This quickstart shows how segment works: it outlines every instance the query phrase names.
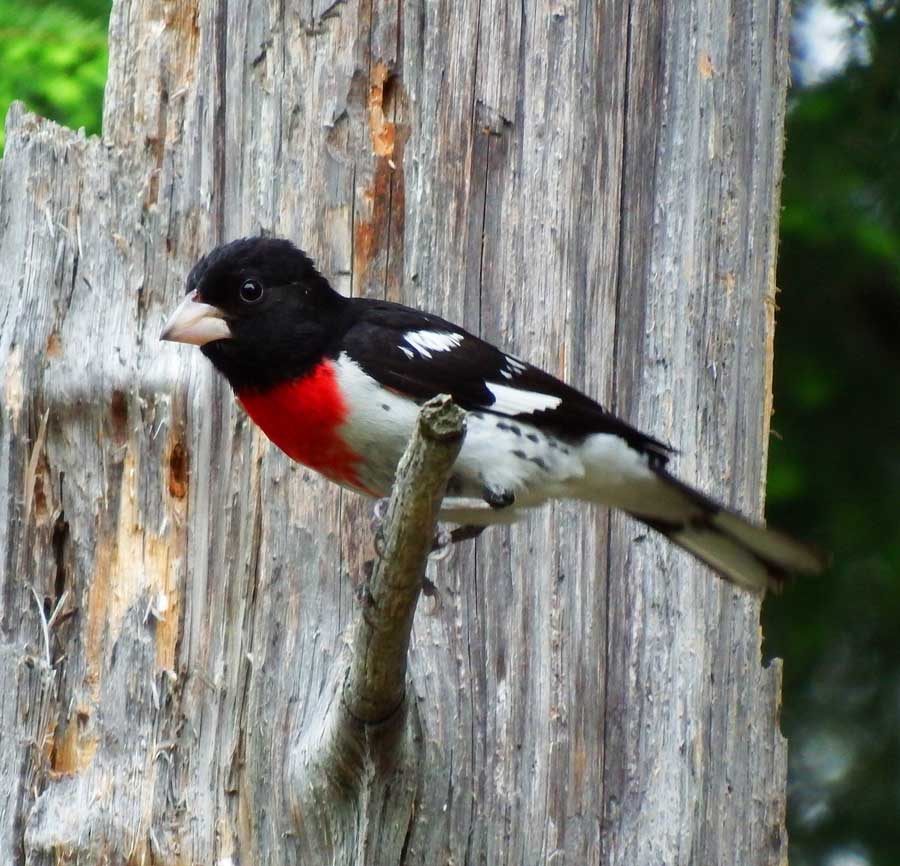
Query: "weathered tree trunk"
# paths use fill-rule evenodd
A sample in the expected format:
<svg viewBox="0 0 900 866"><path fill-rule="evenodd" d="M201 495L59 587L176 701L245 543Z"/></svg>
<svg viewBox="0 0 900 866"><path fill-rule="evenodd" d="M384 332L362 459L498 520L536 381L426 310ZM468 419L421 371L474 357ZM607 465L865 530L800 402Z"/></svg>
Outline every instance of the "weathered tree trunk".
<svg viewBox="0 0 900 866"><path fill-rule="evenodd" d="M779 670L760 668L759 605L622 516L562 503L509 530L495 528L429 570L443 603L416 616L411 647L409 724L400 744L373 737L357 776L311 789L299 782L336 694L349 626L360 613L353 583L370 551L369 506L292 464L255 432L197 351L157 344L156 336L194 258L218 241L261 230L291 237L311 252L339 289L426 306L548 368L682 451L678 473L746 511L759 513L768 424L776 225L786 76L787 0L440 2L119 0L114 7L103 141L88 139L12 109L0 182L0 489L0 863L340 864L783 864L785 744L778 730ZM380 749L403 751L402 765L383 766Z"/></svg>

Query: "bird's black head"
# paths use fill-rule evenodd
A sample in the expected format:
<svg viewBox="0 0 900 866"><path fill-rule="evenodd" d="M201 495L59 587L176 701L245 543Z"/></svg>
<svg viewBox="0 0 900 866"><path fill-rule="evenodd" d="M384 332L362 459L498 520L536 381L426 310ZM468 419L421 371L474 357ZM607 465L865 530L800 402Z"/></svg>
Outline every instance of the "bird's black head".
<svg viewBox="0 0 900 866"><path fill-rule="evenodd" d="M339 336L337 332L346 301L317 270L308 256L286 239L254 237L233 241L214 249L194 265L187 279L187 296L168 321L160 339L196 344L237 391L250 388L261 390L306 374Z"/></svg>

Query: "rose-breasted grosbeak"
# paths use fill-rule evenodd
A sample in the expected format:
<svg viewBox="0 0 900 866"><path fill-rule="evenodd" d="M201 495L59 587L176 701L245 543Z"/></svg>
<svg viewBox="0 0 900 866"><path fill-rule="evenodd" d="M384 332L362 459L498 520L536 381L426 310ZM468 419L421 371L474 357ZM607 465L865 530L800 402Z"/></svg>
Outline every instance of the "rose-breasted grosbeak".
<svg viewBox="0 0 900 866"><path fill-rule="evenodd" d="M621 508L686 549L731 582L753 590L779 586L792 573L816 573L823 567L818 553L782 534L753 524L671 476L666 467L671 449L604 410L599 404L559 380L438 317L390 302L340 296L306 256L288 240L255 237L237 240L214 249L193 267L187 281L187 296L163 328L161 339L196 344L228 380L245 410L271 440L290 457L348 488L377 498L387 496L422 402L444 392L468 412L467 434L450 479L440 518L467 528L513 521L525 510L555 498L574 498Z"/></svg>

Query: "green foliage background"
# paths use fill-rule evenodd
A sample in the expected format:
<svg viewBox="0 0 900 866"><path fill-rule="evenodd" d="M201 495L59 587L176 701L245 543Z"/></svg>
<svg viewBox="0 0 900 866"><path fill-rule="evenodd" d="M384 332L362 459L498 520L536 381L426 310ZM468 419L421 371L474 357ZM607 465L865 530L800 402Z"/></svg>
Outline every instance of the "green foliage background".
<svg viewBox="0 0 900 866"><path fill-rule="evenodd" d="M100 132L103 91L107 73L107 26L111 0L74 0L70 2L50 2L43 0L0 0L0 106L5 117L6 108L13 99L23 100L31 110L75 128L84 127L90 133ZM0 150L6 136L0 129Z"/></svg>
<svg viewBox="0 0 900 866"><path fill-rule="evenodd" d="M784 731L791 743L789 822L792 866L896 866L900 861L900 452L900 17L896 0L833 0L832 5L852 8L868 44L868 60L855 63L823 85L794 89L789 104L778 282L780 288L776 354L774 434L770 453L768 517L834 553L834 566L823 580L800 583L764 607L765 652L785 658ZM106 33L111 0L0 0L0 111L13 99L23 99L30 109L70 126L99 133L107 62ZM805 0L794 0L801 15Z"/></svg>
<svg viewBox="0 0 900 866"><path fill-rule="evenodd" d="M764 611L765 652L785 659L783 730L790 740L789 822L792 866L896 866L900 861L900 13L897 2L841 2L831 4L852 11L870 56L824 84L795 90L789 101L778 272L780 310L775 344L775 411L769 466L768 517L831 550L834 564L824 580L797 583L781 598L767 600Z"/></svg>

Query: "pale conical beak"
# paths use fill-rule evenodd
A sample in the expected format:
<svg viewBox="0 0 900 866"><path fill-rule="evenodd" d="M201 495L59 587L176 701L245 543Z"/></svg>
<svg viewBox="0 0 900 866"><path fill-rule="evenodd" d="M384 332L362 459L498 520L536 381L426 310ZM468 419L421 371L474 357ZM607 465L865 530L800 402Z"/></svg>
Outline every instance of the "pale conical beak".
<svg viewBox="0 0 900 866"><path fill-rule="evenodd" d="M175 310L166 323L160 335L160 340L188 343L200 346L213 341L232 338L232 333L221 310L214 306L195 300L195 295L191 294L187 296Z"/></svg>

